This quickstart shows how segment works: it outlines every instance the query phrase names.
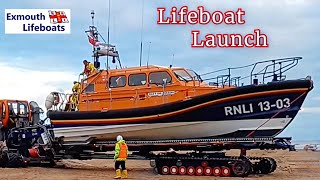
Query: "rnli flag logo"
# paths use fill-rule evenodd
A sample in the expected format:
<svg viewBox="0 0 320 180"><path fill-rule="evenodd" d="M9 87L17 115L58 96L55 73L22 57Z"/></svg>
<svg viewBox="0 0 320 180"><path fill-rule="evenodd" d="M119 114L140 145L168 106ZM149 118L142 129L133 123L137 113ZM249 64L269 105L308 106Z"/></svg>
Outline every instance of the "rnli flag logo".
<svg viewBox="0 0 320 180"><path fill-rule="evenodd" d="M50 21L52 24L63 23L69 23L68 19L65 12L63 11L53 11L49 10L49 13Z"/></svg>

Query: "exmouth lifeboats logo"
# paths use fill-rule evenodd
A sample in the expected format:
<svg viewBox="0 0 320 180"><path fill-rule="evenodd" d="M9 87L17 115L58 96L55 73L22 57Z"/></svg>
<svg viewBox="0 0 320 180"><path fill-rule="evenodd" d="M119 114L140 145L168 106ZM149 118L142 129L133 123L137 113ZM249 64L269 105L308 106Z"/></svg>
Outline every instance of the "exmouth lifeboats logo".
<svg viewBox="0 0 320 180"><path fill-rule="evenodd" d="M5 34L71 34L70 24L71 18L71 14L70 9L5 9Z"/></svg>

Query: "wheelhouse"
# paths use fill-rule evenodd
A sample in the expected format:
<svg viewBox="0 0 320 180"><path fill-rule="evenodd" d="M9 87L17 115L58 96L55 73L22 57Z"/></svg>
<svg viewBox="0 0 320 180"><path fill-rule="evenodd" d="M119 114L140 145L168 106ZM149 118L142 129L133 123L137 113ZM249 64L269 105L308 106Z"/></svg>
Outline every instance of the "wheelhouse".
<svg viewBox="0 0 320 180"><path fill-rule="evenodd" d="M212 92L217 87L210 87L204 82L198 74L191 70L183 68L174 68L158 66L145 66L141 67L137 67L120 69L104 70L82 81L82 92L79 99L79 110L91 110L121 109L126 108L155 106L164 103L168 103L187 99L191 97Z"/></svg>
<svg viewBox="0 0 320 180"><path fill-rule="evenodd" d="M101 92L119 88L126 89L135 89L139 87L161 86L166 85L164 86L176 85L185 86L189 85L189 82L193 82L190 84L193 85L195 81L199 86L199 82L201 85L207 85L204 83L202 84L203 81L199 75L193 71L188 69L182 68L171 68L156 66L148 66L150 67L132 68L115 70L103 71L89 78L83 82L84 92L88 93ZM99 84L103 84L103 86L99 86Z"/></svg>

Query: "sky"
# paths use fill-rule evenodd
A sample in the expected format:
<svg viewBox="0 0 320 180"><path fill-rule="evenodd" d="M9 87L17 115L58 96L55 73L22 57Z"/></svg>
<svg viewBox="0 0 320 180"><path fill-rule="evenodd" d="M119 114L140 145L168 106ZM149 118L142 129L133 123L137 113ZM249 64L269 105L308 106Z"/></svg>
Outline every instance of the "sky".
<svg viewBox="0 0 320 180"><path fill-rule="evenodd" d="M143 53L142 64L146 64L149 58L149 64L167 66L172 65L194 69L199 74L220 69L250 64L259 61L268 59L299 56L303 58L297 67L287 73L287 79L303 78L310 75L314 81L315 87L308 96L300 112L291 125L279 136L291 136L297 140L320 139L319 129L320 125L319 117L320 113L320 91L318 87L320 81L319 42L320 16L320 1L314 0L272 0L266 1L260 0L250 1L231 0L227 1L219 0L181 0L171 1L111 0L110 23L110 42L116 45L123 65L129 67L139 65L140 39L143 33ZM0 98L23 99L36 101L43 107L47 95L53 91L69 91L83 68L82 63L83 59L91 59L92 48L88 41L85 32L91 23L90 11L95 10L95 23L106 40L108 25L108 1L102 0L81 1L77 0L52 1L34 0L12 0L1 2L0 8L1 15L0 44ZM71 34L63 35L20 35L4 34L4 9L19 9L21 8L62 8L71 9ZM223 12L229 10L235 11L241 7L246 13L243 19L247 22L243 25L160 25L156 23L158 18L157 7L165 7L170 10L172 6L180 7L186 5L191 9L201 6L211 12L218 10ZM200 30L202 35L209 33L215 34L220 33L235 33L246 34L251 33L257 28L268 37L269 48L191 48L191 30ZM104 68L105 58L100 62Z"/></svg>

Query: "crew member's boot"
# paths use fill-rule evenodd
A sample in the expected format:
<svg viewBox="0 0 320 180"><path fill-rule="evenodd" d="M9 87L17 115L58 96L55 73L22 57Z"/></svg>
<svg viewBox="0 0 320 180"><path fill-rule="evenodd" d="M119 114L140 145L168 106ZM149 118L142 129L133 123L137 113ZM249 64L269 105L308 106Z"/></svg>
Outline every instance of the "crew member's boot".
<svg viewBox="0 0 320 180"><path fill-rule="evenodd" d="M127 170L123 170L122 173L122 178L124 179L128 178L128 175Z"/></svg>
<svg viewBox="0 0 320 180"><path fill-rule="evenodd" d="M121 179L121 171L122 170L118 169L116 171L116 177L115 175L114 179Z"/></svg>

